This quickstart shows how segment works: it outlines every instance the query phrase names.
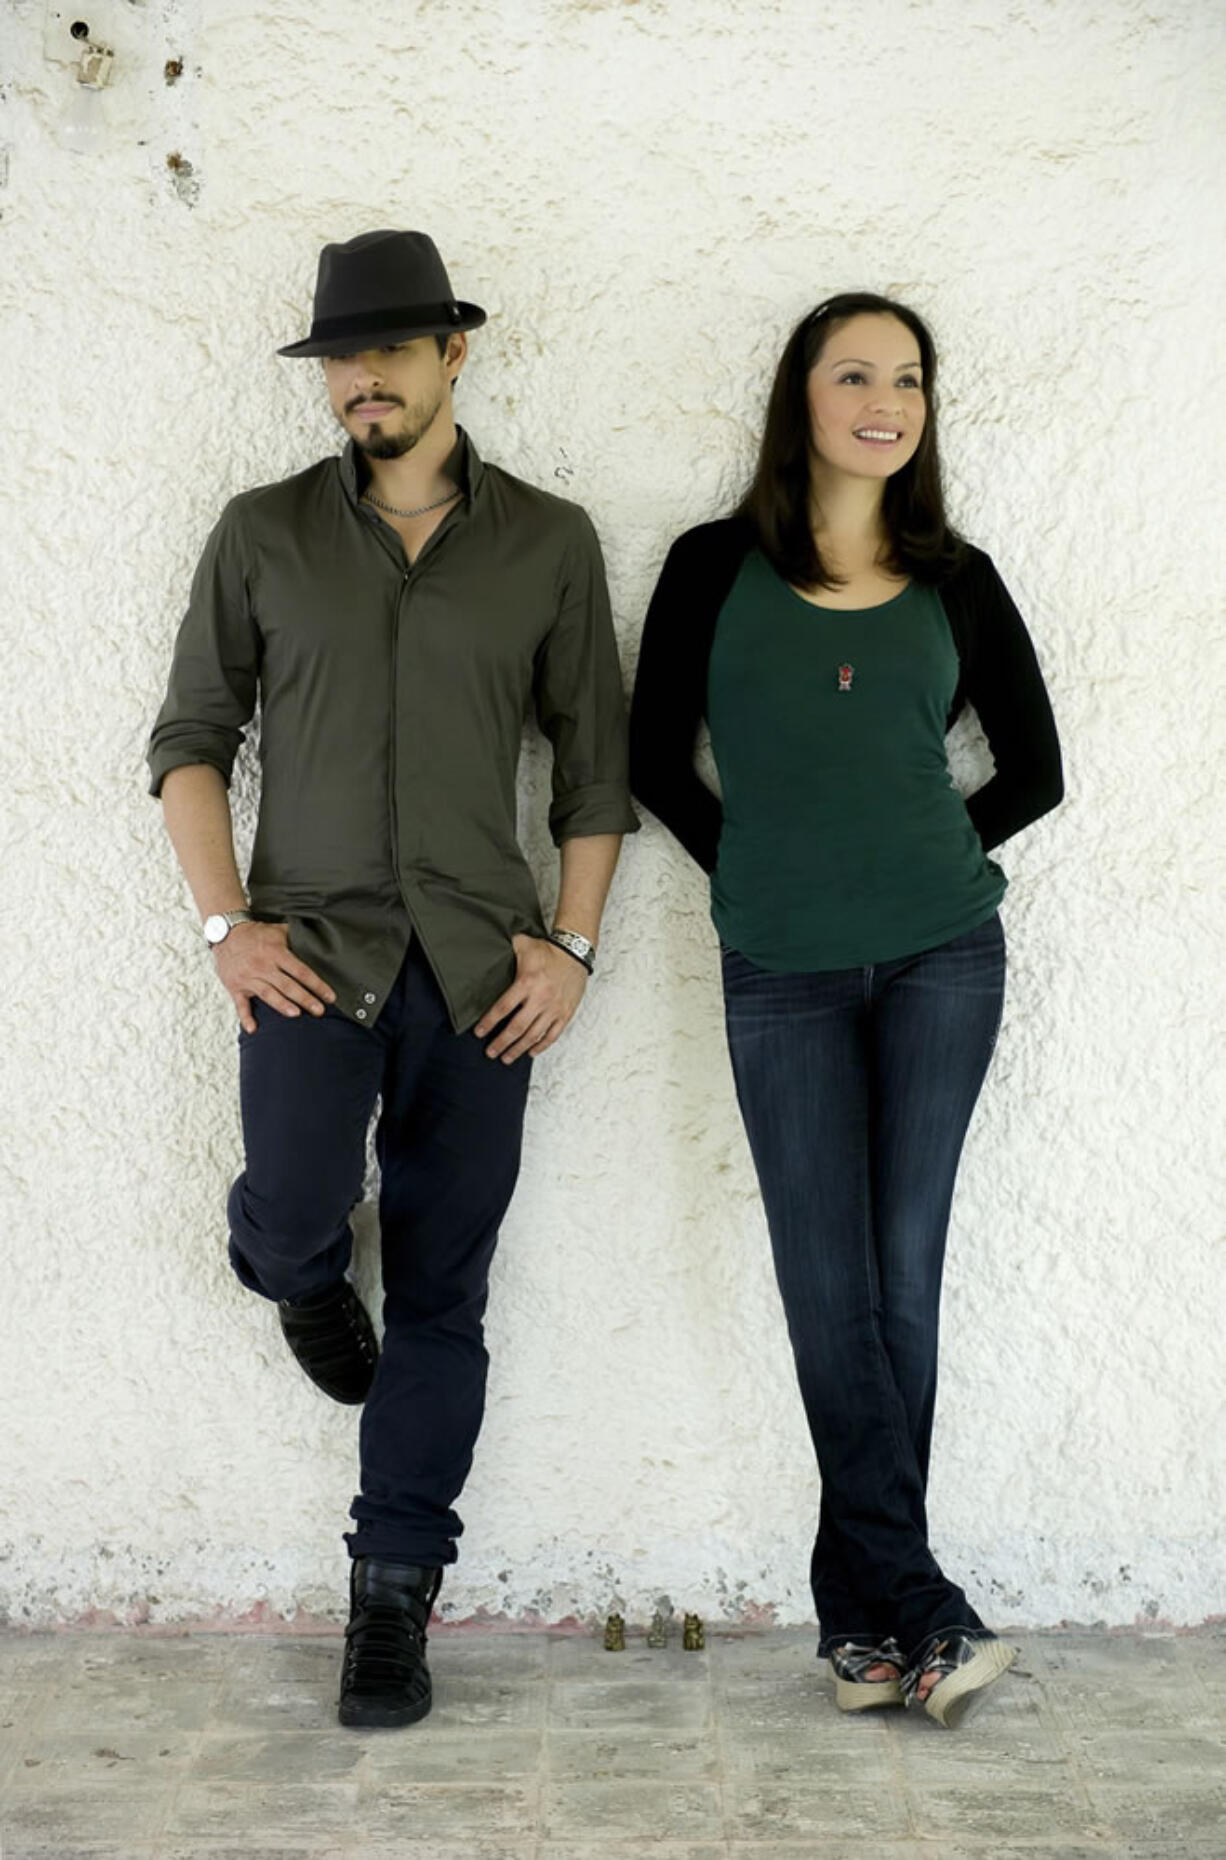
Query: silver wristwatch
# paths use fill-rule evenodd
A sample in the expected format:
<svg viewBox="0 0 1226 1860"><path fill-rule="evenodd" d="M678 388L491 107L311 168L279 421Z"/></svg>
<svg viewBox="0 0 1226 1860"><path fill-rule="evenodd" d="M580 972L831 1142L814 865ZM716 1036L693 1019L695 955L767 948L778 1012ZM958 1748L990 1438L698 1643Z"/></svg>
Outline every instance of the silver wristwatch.
<svg viewBox="0 0 1226 1860"><path fill-rule="evenodd" d="M255 921L252 913L246 909L227 913L213 913L204 920L203 931L207 944L211 947L217 947L237 924Z"/></svg>
<svg viewBox="0 0 1226 1860"><path fill-rule="evenodd" d="M590 975L594 969L596 950L595 945L581 934L566 929L555 927L549 933L549 940L566 951L582 964Z"/></svg>

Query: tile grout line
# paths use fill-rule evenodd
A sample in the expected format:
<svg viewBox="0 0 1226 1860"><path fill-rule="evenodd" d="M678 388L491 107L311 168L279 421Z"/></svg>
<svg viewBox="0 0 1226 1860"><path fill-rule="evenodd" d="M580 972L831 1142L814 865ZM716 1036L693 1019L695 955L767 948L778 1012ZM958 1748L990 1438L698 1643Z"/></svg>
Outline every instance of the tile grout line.
<svg viewBox="0 0 1226 1860"><path fill-rule="evenodd" d="M722 1714L718 1711L718 1694L715 1682L715 1658L713 1646L708 1642L705 1652L707 1664L707 1683L711 1734L717 1762L719 1799L724 1855L730 1860L732 1852L732 1835L728 1802L727 1779L727 1764L724 1750Z"/></svg>
<svg viewBox="0 0 1226 1860"><path fill-rule="evenodd" d="M15 1777L20 1756L20 1744L23 1738L38 1735L48 1706L49 1688L44 1681L33 1688L35 1695L35 1706L30 1719L22 1727L22 1738L16 1739L7 1770L0 1770L0 1807L2 1807L10 1786ZM2 1851L3 1825L0 1821L0 1851Z"/></svg>
<svg viewBox="0 0 1226 1860"><path fill-rule="evenodd" d="M545 1803L547 1783L552 1772L552 1712L555 1667L554 1648L559 1642L546 1631L543 1664L545 1691L542 1713L541 1747L537 1768L536 1830L530 1860L538 1860L546 1838L545 1825Z"/></svg>
<svg viewBox="0 0 1226 1860"><path fill-rule="evenodd" d="M1081 1794L1088 1816L1093 1823L1103 1825L1105 1837L1110 1844L1107 1853L1126 1851L1119 1845L1125 1838L1112 1818L1102 1815L1083 1775L1073 1736L1074 1727L1061 1701L1058 1687L1048 1688L1048 1675L1035 1672L1032 1678L1039 1689L1041 1698L1058 1730L1062 1747L1077 1788Z"/></svg>
<svg viewBox="0 0 1226 1860"><path fill-rule="evenodd" d="M155 1855L170 1847L175 1838L170 1826L183 1789L194 1777L196 1763L200 1756L209 1722L224 1692L226 1679L235 1657L235 1648L229 1647L220 1673L213 1683L213 1692L200 1727L191 1735L194 1741L186 1767L169 1790L165 1810L156 1830L151 1836L151 1850Z"/></svg>
<svg viewBox="0 0 1226 1860"><path fill-rule="evenodd" d="M885 1727L895 1787L900 1791L907 1818L907 1838L912 1842L921 1841L920 1818L916 1801L912 1794L902 1751L902 1722L906 1716L906 1707L896 1712L891 1712L892 1722L887 1722Z"/></svg>

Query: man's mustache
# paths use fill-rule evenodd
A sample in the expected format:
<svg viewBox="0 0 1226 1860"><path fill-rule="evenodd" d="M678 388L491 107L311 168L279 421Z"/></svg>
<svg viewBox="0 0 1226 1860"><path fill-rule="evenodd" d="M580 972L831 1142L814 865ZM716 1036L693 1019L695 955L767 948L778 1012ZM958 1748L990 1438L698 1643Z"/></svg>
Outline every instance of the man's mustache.
<svg viewBox="0 0 1226 1860"><path fill-rule="evenodd" d="M343 405L346 413L355 411L358 406L374 402L389 404L403 407L405 403L400 397L384 392L374 394L366 394L354 397Z"/></svg>

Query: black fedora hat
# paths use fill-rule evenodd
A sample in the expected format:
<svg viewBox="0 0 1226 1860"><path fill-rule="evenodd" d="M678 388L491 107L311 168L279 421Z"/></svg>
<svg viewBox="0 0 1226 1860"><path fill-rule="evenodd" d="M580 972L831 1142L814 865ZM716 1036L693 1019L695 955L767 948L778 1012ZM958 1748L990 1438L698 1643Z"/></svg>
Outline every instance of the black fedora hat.
<svg viewBox="0 0 1226 1860"><path fill-rule="evenodd" d="M427 335L474 329L486 321L485 310L454 298L443 262L432 240L422 232L383 230L360 235L344 243L326 245L320 255L310 333L306 339L278 349L279 354L297 357L338 355Z"/></svg>

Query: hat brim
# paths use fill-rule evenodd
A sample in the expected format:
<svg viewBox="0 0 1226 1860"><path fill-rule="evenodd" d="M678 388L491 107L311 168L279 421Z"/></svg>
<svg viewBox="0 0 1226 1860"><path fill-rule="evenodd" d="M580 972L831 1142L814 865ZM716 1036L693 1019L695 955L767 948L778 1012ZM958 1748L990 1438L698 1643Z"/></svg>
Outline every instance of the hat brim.
<svg viewBox="0 0 1226 1860"><path fill-rule="evenodd" d="M459 316L390 325L384 328L331 332L325 340L311 338L278 348L276 354L296 358L341 356L426 336L473 330L487 322L486 312L475 304L457 301Z"/></svg>

